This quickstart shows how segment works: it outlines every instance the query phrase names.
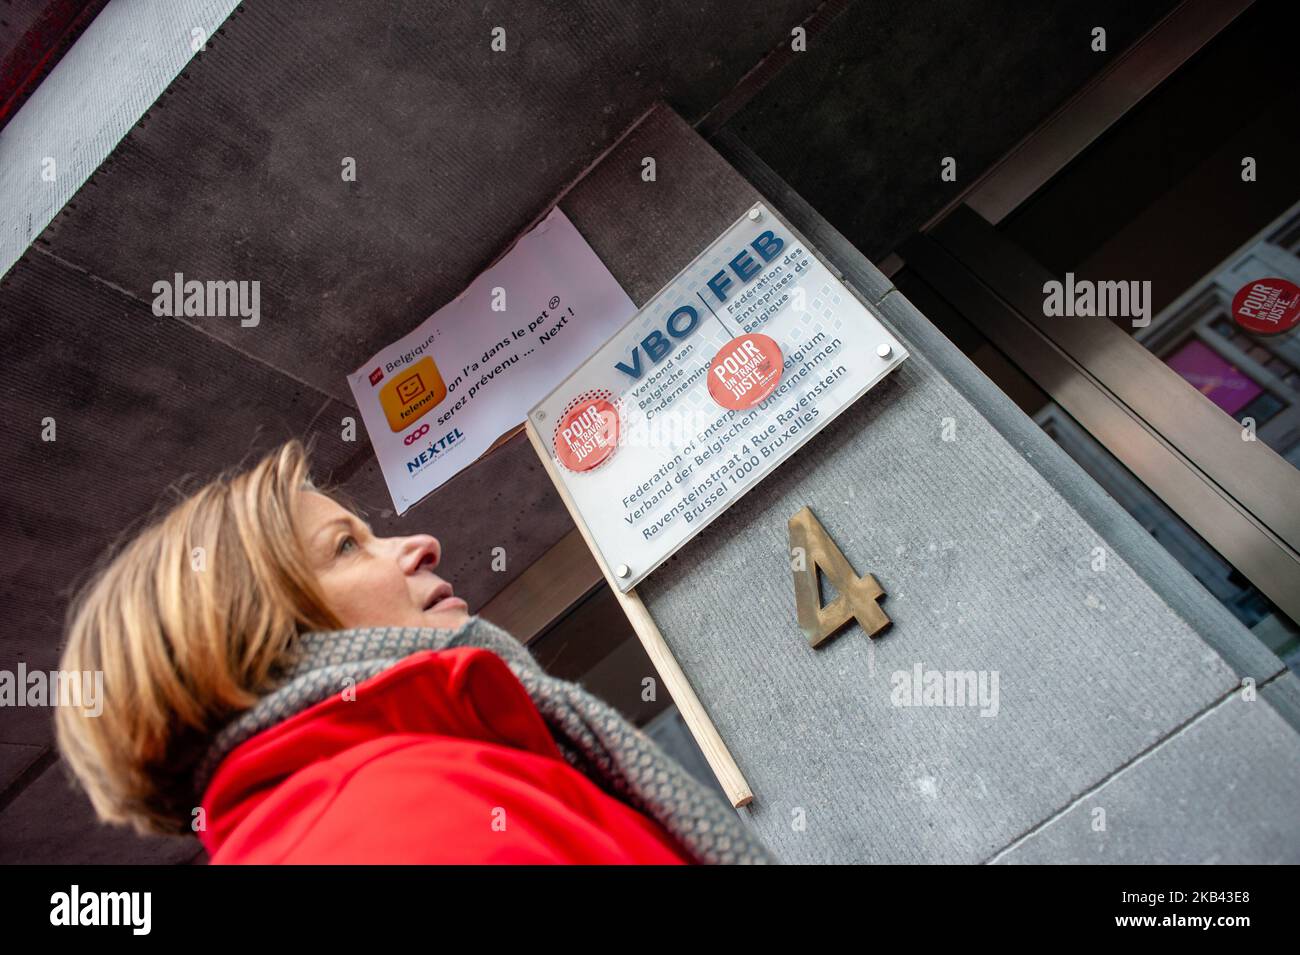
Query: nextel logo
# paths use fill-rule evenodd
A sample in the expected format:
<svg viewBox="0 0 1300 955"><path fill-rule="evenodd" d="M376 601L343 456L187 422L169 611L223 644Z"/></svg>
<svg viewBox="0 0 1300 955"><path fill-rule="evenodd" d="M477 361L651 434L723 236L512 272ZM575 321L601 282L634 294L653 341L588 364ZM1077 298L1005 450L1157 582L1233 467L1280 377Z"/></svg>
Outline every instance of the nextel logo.
<svg viewBox="0 0 1300 955"><path fill-rule="evenodd" d="M618 362L614 367L637 381L643 374L642 349L654 364L659 363L673 348L672 342L657 328L644 338L632 350L631 362ZM665 323L665 329L671 338L680 340L691 334L699 325L699 313L691 305L682 305L670 314ZM767 230L758 235L749 245L765 265L777 256L784 247L784 239ZM743 285L758 275L762 267L750 254L749 249L743 249L728 264ZM725 302L728 296L727 289L734 284L725 270L720 270L705 283L720 303Z"/></svg>
<svg viewBox="0 0 1300 955"><path fill-rule="evenodd" d="M445 434L436 441L431 442L420 454L407 462L407 469L409 475L420 471L431 461L458 441L463 440L464 436L458 428Z"/></svg>

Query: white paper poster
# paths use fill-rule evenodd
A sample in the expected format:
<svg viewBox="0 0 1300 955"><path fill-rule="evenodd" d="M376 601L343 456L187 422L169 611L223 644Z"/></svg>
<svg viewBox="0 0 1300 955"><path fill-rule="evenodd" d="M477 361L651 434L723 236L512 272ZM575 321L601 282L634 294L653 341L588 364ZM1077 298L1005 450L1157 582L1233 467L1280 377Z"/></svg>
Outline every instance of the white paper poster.
<svg viewBox="0 0 1300 955"><path fill-rule="evenodd" d="M485 452L501 435L523 422L530 407L562 380L636 312L634 304L558 206L536 228L524 236L499 262L476 278L463 293L347 377L398 514L403 513Z"/></svg>
<svg viewBox="0 0 1300 955"><path fill-rule="evenodd" d="M531 412L531 420L601 557L624 592L639 582L906 358L906 348L784 224L759 203L718 238L668 284L631 321Z"/></svg>

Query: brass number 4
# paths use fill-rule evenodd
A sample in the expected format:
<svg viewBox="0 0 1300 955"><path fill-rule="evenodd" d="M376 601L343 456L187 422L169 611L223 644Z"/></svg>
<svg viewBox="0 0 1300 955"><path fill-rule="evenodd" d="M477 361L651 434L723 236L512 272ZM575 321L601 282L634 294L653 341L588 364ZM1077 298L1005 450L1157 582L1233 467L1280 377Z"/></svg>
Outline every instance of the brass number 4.
<svg viewBox="0 0 1300 955"><path fill-rule="evenodd" d="M814 648L855 618L868 636L874 637L892 622L876 602L885 593L871 573L859 577L809 508L805 506L788 521L798 622L801 630ZM817 575L819 569L839 592L838 597L822 607Z"/></svg>

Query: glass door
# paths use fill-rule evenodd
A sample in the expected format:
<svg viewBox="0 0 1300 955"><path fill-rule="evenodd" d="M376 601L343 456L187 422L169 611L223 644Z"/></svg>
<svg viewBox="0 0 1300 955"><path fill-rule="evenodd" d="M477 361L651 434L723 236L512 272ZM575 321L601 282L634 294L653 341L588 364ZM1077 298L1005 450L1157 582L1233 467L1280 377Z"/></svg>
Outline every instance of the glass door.
<svg viewBox="0 0 1300 955"><path fill-rule="evenodd" d="M1300 81L1290 64L1284 4L1258 4L1246 10L996 223L977 213L978 199L958 206L903 246L895 283L1230 610L1293 668L1300 661L1300 408L1300 185L1295 158L1300 147L1300 127L1293 122Z"/></svg>

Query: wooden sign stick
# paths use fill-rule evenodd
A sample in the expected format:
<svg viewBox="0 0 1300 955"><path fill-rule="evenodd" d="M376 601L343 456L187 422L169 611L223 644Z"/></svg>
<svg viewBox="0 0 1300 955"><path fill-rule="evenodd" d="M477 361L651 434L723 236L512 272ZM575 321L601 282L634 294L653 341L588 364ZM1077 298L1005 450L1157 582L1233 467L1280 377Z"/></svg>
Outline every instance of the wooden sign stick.
<svg viewBox="0 0 1300 955"><path fill-rule="evenodd" d="M619 589L610 569L605 563L569 492L558 474L548 449L529 418L526 424L528 437L611 589L664 683L732 805L738 807L747 805L754 799L750 787L664 640L661 632L634 588L625 594Z"/></svg>

